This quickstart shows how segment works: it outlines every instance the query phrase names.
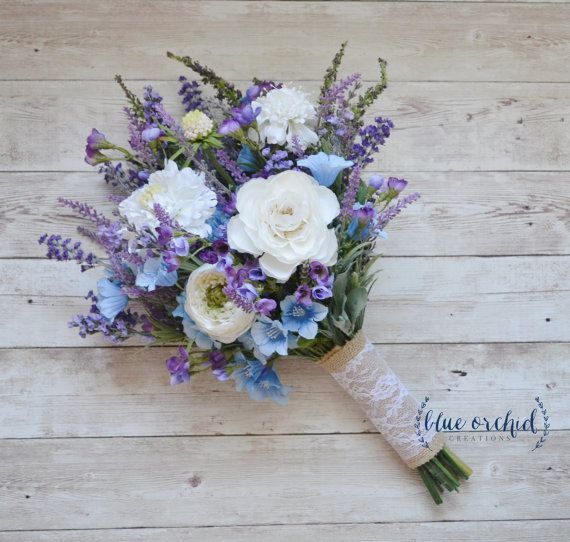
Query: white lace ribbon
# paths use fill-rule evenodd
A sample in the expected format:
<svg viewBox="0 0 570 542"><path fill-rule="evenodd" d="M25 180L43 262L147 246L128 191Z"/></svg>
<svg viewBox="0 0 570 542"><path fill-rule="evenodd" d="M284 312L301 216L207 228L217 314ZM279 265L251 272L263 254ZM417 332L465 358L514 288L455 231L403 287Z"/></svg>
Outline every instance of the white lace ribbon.
<svg viewBox="0 0 570 542"><path fill-rule="evenodd" d="M372 343L366 341L363 348L345 363L338 363L327 366L326 362L322 364L342 387L356 400L372 422L400 456L411 468L415 468L428 461L439 452L443 445L443 438L432 429L426 432L419 430L425 442L420 441L414 426L418 412L419 404L396 375L382 359L379 352ZM427 442L429 447L424 446Z"/></svg>

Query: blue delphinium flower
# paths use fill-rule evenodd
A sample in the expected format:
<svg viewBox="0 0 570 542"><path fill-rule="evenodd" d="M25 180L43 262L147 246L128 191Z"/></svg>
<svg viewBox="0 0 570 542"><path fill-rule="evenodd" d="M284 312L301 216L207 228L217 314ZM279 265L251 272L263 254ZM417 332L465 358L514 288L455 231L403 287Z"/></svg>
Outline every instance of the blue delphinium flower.
<svg viewBox="0 0 570 542"><path fill-rule="evenodd" d="M227 223L229 222L230 216L219 207L217 207L214 213L206 222L210 225L212 229L211 233L208 238L210 241L214 242L219 240L223 240L227 239Z"/></svg>
<svg viewBox="0 0 570 542"><path fill-rule="evenodd" d="M251 326L251 334L255 343L263 355L268 356L277 353L284 356L287 355L288 347L295 347L295 340L284 327L280 321L276 320L272 320L268 317L262 316Z"/></svg>
<svg viewBox="0 0 570 542"><path fill-rule="evenodd" d="M303 304L297 301L294 295L290 295L281 301L280 305L282 312L282 320L284 328L290 331L297 332L302 337L309 339L314 339L318 331L318 322L324 319L328 311L327 307L319 303L314 302L309 305Z"/></svg>
<svg viewBox="0 0 570 542"><path fill-rule="evenodd" d="M195 342L196 346L203 349L211 349L215 343L207 334L201 331L185 311L184 307L186 300L186 293L183 292L175 298L179 305L172 311L172 316L182 318L182 324L184 332L189 339Z"/></svg>
<svg viewBox="0 0 570 542"><path fill-rule="evenodd" d="M282 384L277 374L273 368L258 361L246 359L244 355L240 352L235 355L235 367L230 377L236 382L236 391L247 391L251 399L259 401L265 399L269 399L280 405L286 404L291 388Z"/></svg>
<svg viewBox="0 0 570 542"><path fill-rule="evenodd" d="M149 291L154 291L157 286L173 286L177 280L177 274L176 270L169 272L167 264L160 258L149 258L139 270L136 279L136 285L140 287L145 288Z"/></svg>
<svg viewBox="0 0 570 542"><path fill-rule="evenodd" d="M129 298L122 290L120 285L106 278L101 278L97 284L97 307L102 315L111 322L113 322L116 316L126 308L128 304Z"/></svg>
<svg viewBox="0 0 570 542"><path fill-rule="evenodd" d="M297 164L310 170L313 177L323 186L330 187L336 179L339 173L345 169L352 166L353 162L336 155L331 154L329 155L323 152L319 153L297 161Z"/></svg>

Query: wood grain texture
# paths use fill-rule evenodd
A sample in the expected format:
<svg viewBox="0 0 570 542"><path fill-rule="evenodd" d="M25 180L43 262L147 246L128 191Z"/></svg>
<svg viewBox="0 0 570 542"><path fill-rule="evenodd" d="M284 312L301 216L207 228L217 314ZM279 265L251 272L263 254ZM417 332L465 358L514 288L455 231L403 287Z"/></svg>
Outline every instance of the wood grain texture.
<svg viewBox="0 0 570 542"><path fill-rule="evenodd" d="M547 83L454 83L393 83L373 107L370 116L381 114L395 119L396 129L379 155L376 167L385 172L416 171L478 171L513 170L568 171L570 167L570 98L567 85ZM5 104L4 122L0 126L0 169L11 171L62 171L91 170L83 161L85 140L92 128L96 127L117 143L126 143L127 125L122 110L126 102L119 87L112 81L0 81L0 102ZM173 114L183 115L177 92L179 86L176 81L151 82L165 97L165 104ZM305 89L316 92L318 83L300 82ZM142 90L144 82L128 82L134 90ZM109 71L105 78L110 79L113 72Z"/></svg>
<svg viewBox="0 0 570 542"><path fill-rule="evenodd" d="M6 542L185 542L189 540L203 542L285 542L310 540L314 542L329 542L336 539L345 542L407 542L419 540L439 540L450 538L455 542L512 542L514 532L518 542L534 542L538 540L547 540L551 542L567 542L567 534L570 524L569 520L523 521L482 521L472 522L368 524L287 525L222 527L209 527L154 529L139 529L64 531L5 532L0 534L0 541Z"/></svg>
<svg viewBox="0 0 570 542"><path fill-rule="evenodd" d="M530 452L533 440L523 436L508 443L473 442L466 432L467 441L455 442L452 447L475 469L477 484L465 483L459 495L450 495L444 507L436 507L419 482L417 473L407 468L379 435L190 437L6 440L0 441L0 497L3 503L0 529L40 529L142 527L303 523L329 523L345 517L356 523L413 521L504 519L564 519L570 490L568 450L570 431L552 432L546 447L536 453Z"/></svg>
<svg viewBox="0 0 570 542"><path fill-rule="evenodd" d="M208 374L196 376L189 385L171 387L164 361L174 350L161 348L141 349L127 348L69 349L21 349L0 351L0 438L26 438L261 434L354 433L376 431L353 400L322 370L306 360L280 360L277 365L282 382L295 388L286 407L251 401L246 394L235 392L233 382L219 382ZM550 412L553 429L570 429L570 385L567 369L570 344L441 345L378 345L384 358L417 397L430 396L434 409L466 418L475 415L497 417L512 409L520 415L528 414L534 406L534 397L540 394Z"/></svg>
<svg viewBox="0 0 570 542"><path fill-rule="evenodd" d="M570 253L570 213L567 203L570 199L570 184L567 172L519 172L491 173L479 172L423 173L416 172L402 175L409 179L412 189L421 191L421 199L401 214L389 228L389 239L380 243L379 248L387 256L523 255ZM36 258L45 256L45 247L37 244L37 238L45 232L58 233L83 240L86 247L101 252L98 248L77 234L76 227L84 223L73 213L58 204L57 198L61 196L86 202L110 214L113 206L107 200L112 191L95 172L83 173L5 173L0 173L0 258Z"/></svg>
<svg viewBox="0 0 570 542"><path fill-rule="evenodd" d="M0 72L5 79L107 79L110 73L120 73L129 78L168 78L178 74L178 67L165 59L165 51L169 49L196 57L229 78L256 76L284 80L302 78L318 80L342 41L349 38L351 47L347 55L346 70L357 71L369 77L376 72L375 58L380 54L391 63L393 80L518 81L569 81L564 59L570 55L570 6L563 4L498 4L458 3L452 10L447 3L365 2L217 2L157 1L150 3L126 0L118 4L112 0L103 0L89 6L80 0L34 2L29 0L8 3L0 24Z"/></svg>
<svg viewBox="0 0 570 542"><path fill-rule="evenodd" d="M384 343L510 342L570 341L570 291L568 287L570 277L570 256L481 258L473 257L449 258L383 258L380 263L381 273L371 295L364 330L373 341ZM76 265L44 260L0 260L0 341L5 347L78 346L98 346L106 343L96 336L83 340L71 329L66 329L66 324L74 314L87 311L89 306L82 297L89 289L93 289L101 275L96 272L81 274Z"/></svg>

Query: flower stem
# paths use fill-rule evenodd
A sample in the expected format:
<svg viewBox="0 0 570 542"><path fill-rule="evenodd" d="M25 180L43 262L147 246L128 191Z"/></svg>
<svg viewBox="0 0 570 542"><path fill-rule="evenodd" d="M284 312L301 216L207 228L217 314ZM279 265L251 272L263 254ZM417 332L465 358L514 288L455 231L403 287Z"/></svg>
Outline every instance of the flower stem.
<svg viewBox="0 0 570 542"><path fill-rule="evenodd" d="M457 491L461 484L461 479L467 480L474 471L450 450L444 446L440 452L429 461L418 468L421 478L433 499L436 504L441 504L443 501L441 495L444 488L450 491Z"/></svg>

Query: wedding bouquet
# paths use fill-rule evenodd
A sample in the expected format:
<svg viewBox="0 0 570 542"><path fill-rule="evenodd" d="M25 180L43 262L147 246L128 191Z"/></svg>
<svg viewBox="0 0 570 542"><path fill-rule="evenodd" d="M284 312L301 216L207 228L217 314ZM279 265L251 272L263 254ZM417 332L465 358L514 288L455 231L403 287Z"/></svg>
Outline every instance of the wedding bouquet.
<svg viewBox="0 0 570 542"><path fill-rule="evenodd" d="M281 83L255 79L244 94L207 67L190 58L167 53L198 74L203 84L212 87L216 94L207 98L200 83L181 77L180 95L187 114L178 120L165 109L161 95L148 85L141 100L116 76L130 104L124 111L128 121L129 149L114 144L95 128L87 139L86 162L98 167L114 193L108 197L116 206L111 219L83 202L59 199L91 224L77 229L104 249L104 259L84 250L80 243L54 235L40 237L49 258L80 263L83 271L99 266L106 271L95 292L86 294L92 305L87 315L76 315L70 323L83 336L99 333L117 344L134 335L159 345L177 345L177 354L165 361L172 385L187 382L198 372L211 372L218 380L233 380L237 389L247 391L251 398L284 404L291 389L281 383L274 361L282 356L302 356L321 364L355 399L409 467L417 469L435 501L440 504L442 489L455 490L472 471L444 446L441 435L420 431L420 407L362 332L368 296L376 275L374 246L392 219L420 196L416 193L402 196L407 180L374 174L365 182L362 172L389 137L394 124L389 119L378 116L366 125L365 113L387 86L386 63L380 58L380 82L362 91L360 74L336 80L345 47L343 43L327 72L315 102L301 89Z"/></svg>

